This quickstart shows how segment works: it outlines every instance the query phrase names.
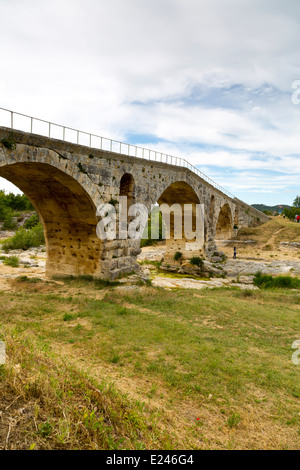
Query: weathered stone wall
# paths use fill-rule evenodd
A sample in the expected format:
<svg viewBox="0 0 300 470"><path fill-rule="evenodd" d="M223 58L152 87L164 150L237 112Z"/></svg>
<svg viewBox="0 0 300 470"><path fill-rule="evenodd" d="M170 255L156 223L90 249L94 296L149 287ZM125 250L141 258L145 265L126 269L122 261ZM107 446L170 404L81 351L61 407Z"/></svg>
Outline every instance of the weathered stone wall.
<svg viewBox="0 0 300 470"><path fill-rule="evenodd" d="M129 196L132 202L143 203L150 212L151 205L163 200L162 195L170 195L164 199L169 203L196 203L196 198L205 207L205 242L201 253L208 257L216 250L215 238L220 214L224 205L228 204L232 232L234 223L240 227L262 223L269 219L265 215L237 199L230 198L187 169L165 164L94 149L40 136L14 131L13 138L16 143L16 149L8 149L1 143L0 150L0 176L8 179L22 190L33 202L44 224L47 248L47 275L80 275L87 274L105 278L114 278L123 273L138 270L136 256L140 252L139 241L133 240L100 241L96 234L97 219L96 210L101 201L112 202L117 205L120 194L120 183L124 174L131 175ZM0 140L10 137L11 133L9 129L0 128ZM171 187L175 187L179 184L178 200L175 192L167 189ZM172 240L169 244L172 254L176 248ZM199 250L195 253L190 252L190 257L200 254Z"/></svg>

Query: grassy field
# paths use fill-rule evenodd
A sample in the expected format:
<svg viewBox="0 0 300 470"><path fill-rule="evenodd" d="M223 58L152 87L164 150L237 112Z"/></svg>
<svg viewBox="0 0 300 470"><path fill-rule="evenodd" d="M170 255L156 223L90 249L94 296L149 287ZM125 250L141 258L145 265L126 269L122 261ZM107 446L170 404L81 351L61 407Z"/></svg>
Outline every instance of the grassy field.
<svg viewBox="0 0 300 470"><path fill-rule="evenodd" d="M243 228L240 229L235 239L242 241L251 240L255 242L255 244L238 245L238 258L251 257L258 259L292 259L299 260L300 256L300 250L287 248L279 244L282 242L300 242L300 224L293 222L286 218L278 217L272 217L267 223L255 227ZM228 247L222 247L222 249L228 256L232 257L232 246Z"/></svg>
<svg viewBox="0 0 300 470"><path fill-rule="evenodd" d="M292 363L292 343L300 338L300 290L277 289L252 291L233 289L182 290L168 291L148 286L126 286L72 279L59 282L46 282L35 279L20 278L11 282L11 290L1 292L0 317L0 340L6 341L8 361L0 370L1 417L0 422L0 449L300 449L300 367Z"/></svg>

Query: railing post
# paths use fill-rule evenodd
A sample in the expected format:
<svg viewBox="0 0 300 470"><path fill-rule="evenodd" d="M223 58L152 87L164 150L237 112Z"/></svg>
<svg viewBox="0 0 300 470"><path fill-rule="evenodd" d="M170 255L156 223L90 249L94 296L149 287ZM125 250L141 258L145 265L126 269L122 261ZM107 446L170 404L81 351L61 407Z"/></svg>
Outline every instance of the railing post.
<svg viewBox="0 0 300 470"><path fill-rule="evenodd" d="M138 147L134 145L135 150L133 154L137 158L139 153L137 149L141 149L142 158L158 162L164 162L171 165L187 168L218 190L222 192L231 198L236 198L233 194L220 186L184 158L176 157L142 147ZM10 113L10 121L11 129L14 130L14 114L30 119L30 132L33 133L34 117L18 113L4 108L0 108L3 111ZM77 133L77 144L79 144L80 138L80 130L72 129L68 127L55 124L42 120L38 121L48 124L49 139L51 136L52 124L63 129L63 141L66 141L66 128ZM113 152L113 143L118 144L119 142L119 152L122 153L122 145L127 145L128 149L128 156L130 156L131 147L132 145L104 138L97 135L93 137L100 138L100 149L103 150L103 139L110 141L110 151ZM85 135L89 135L89 146L92 147L92 134L84 132ZM160 154L160 161L158 158L158 154ZM148 158L146 153L146 152L148 152ZM154 156L152 159L152 152Z"/></svg>

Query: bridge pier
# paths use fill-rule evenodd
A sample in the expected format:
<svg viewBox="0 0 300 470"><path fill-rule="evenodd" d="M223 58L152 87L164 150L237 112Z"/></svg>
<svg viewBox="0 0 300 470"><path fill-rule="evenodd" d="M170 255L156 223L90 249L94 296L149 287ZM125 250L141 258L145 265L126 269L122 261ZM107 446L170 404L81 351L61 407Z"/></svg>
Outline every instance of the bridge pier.
<svg viewBox="0 0 300 470"><path fill-rule="evenodd" d="M32 134L0 128L0 176L10 181L29 197L36 209L44 226L47 252L46 276L85 275L103 278L115 278L122 274L138 270L136 258L140 251L140 240L99 240L96 230L99 220L97 209L102 202L118 204L120 196L128 196L129 206L135 203L141 203L151 210L151 204L167 205L171 210L174 203L181 214L183 239L176 240L174 229L174 211L170 216L170 238L166 245L166 262L173 260L176 253L180 252L185 259L195 256L209 257L216 248L216 238L233 233L233 223L240 227L259 224L267 221L268 217L244 203L223 193L190 169L151 160L100 150ZM204 206L204 216L203 233L190 236L186 232L184 213L186 204L190 206L192 222L190 232L198 231L195 220L196 208L199 204ZM8 139L15 144L7 147ZM198 245L191 244L200 241Z"/></svg>

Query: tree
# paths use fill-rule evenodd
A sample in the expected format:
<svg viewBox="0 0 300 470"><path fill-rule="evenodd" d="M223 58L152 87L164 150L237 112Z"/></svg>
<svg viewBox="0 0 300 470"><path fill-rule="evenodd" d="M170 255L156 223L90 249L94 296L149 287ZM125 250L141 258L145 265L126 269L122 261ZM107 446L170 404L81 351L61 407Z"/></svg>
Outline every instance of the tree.
<svg viewBox="0 0 300 470"><path fill-rule="evenodd" d="M291 220L295 220L295 216L299 214L300 214L300 209L296 207L292 207L289 209L290 208L285 208L283 212L286 216L287 217Z"/></svg>
<svg viewBox="0 0 300 470"><path fill-rule="evenodd" d="M297 196L294 201L293 204L294 207L299 208L300 208L300 196Z"/></svg>

